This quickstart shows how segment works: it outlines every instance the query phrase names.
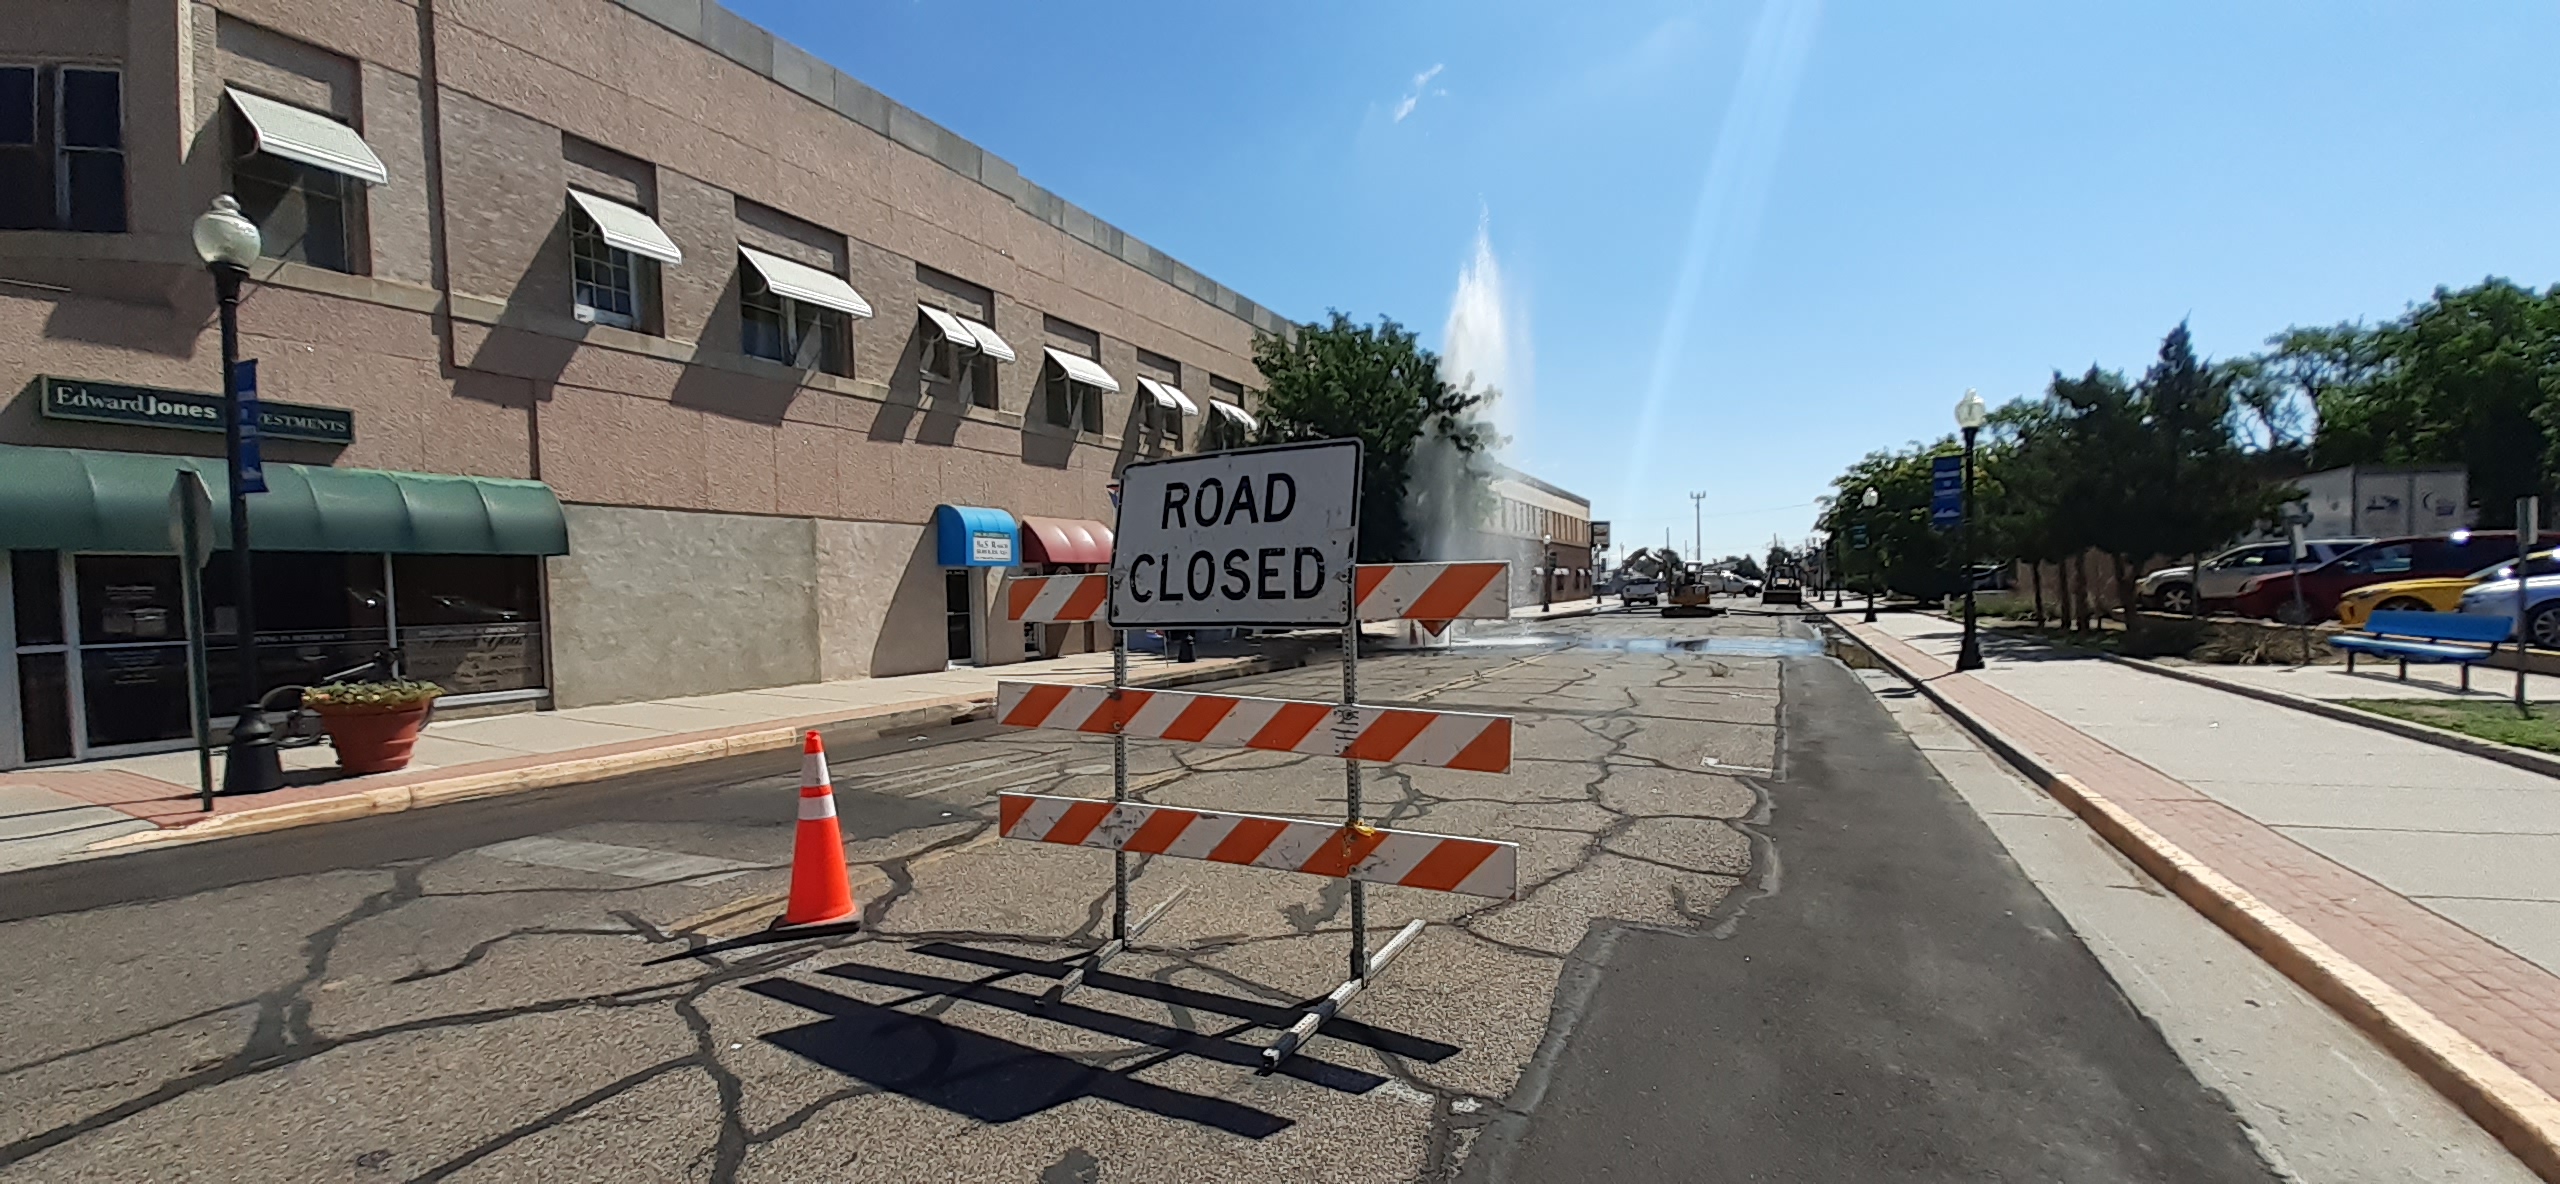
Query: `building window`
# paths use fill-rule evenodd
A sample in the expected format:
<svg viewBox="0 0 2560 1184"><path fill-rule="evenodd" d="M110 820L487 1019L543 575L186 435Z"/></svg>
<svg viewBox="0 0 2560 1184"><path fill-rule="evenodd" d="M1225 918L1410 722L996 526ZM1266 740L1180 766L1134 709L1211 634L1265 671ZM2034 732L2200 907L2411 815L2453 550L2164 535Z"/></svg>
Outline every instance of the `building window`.
<svg viewBox="0 0 2560 1184"><path fill-rule="evenodd" d="M644 288L654 277L655 261L641 259L630 252L608 244L592 219L574 209L571 215L570 239L574 292L574 310L578 320L634 330L642 329L642 311L647 305Z"/></svg>
<svg viewBox="0 0 2560 1184"><path fill-rule="evenodd" d="M230 188L246 217L260 228L262 255L349 274L358 272L356 242L362 225L364 182L344 174L315 167L272 153L255 151L256 135L236 109L231 118Z"/></svg>
<svg viewBox="0 0 2560 1184"><path fill-rule="evenodd" d="M127 226L120 73L113 69L69 66L44 68L0 65L0 229L42 229L105 233L122 233Z"/></svg>
<svg viewBox="0 0 2560 1184"><path fill-rule="evenodd" d="M1000 406L993 362L981 349L956 343L943 331L928 327L921 368L925 381L965 393L972 405L992 409Z"/></svg>
<svg viewBox="0 0 2560 1184"><path fill-rule="evenodd" d="M791 366L841 375L849 374L847 343L848 314L777 294L749 269L742 293L742 353Z"/></svg>
<svg viewBox="0 0 2560 1184"><path fill-rule="evenodd" d="M1046 370L1043 381L1047 422L1051 424L1099 434L1103 431L1103 406L1102 391L1074 380L1062 368L1053 362Z"/></svg>

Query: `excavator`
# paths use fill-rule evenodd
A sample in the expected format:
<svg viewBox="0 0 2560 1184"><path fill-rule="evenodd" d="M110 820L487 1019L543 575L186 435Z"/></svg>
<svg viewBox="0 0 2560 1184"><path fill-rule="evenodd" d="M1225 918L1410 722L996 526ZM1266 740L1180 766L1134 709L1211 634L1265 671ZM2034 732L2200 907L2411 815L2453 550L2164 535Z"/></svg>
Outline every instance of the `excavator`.
<svg viewBox="0 0 2560 1184"><path fill-rule="evenodd" d="M1723 611L1709 604L1714 587L1703 565L1683 561L1676 551L1667 548L1640 548L1628 554L1621 564L1622 571L1635 578L1657 584L1665 617L1712 616Z"/></svg>

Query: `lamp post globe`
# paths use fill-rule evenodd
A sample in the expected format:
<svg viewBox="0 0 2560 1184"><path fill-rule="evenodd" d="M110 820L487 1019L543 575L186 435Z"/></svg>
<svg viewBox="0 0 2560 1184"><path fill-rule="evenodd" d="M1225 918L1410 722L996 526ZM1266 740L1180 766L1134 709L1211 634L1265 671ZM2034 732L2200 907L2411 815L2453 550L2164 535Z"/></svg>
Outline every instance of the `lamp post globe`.
<svg viewBox="0 0 2560 1184"><path fill-rule="evenodd" d="M1986 404L1974 390L1968 389L1954 408L1954 418L1961 432L1963 447L1963 501L1959 525L1958 568L1964 599L1962 642L1956 664L1957 671L1977 670L1984 667L1978 637L1971 527L1974 516L1974 457L1977 434L1988 420Z"/></svg>
<svg viewBox="0 0 2560 1184"><path fill-rule="evenodd" d="M195 221L192 230L192 240L199 258L210 267L226 266L244 269L259 257L263 244L258 227L242 215L236 199L227 194L215 198L210 208Z"/></svg>
<svg viewBox="0 0 2560 1184"><path fill-rule="evenodd" d="M226 794L257 793L281 787L282 776L273 734L259 702L253 582L250 559L250 527L244 478L243 425L237 314L241 286L264 244L257 226L242 215L235 197L220 194L192 226L192 243L214 280L219 310L225 443L228 480L235 651L238 662L241 704L228 742L222 792Z"/></svg>

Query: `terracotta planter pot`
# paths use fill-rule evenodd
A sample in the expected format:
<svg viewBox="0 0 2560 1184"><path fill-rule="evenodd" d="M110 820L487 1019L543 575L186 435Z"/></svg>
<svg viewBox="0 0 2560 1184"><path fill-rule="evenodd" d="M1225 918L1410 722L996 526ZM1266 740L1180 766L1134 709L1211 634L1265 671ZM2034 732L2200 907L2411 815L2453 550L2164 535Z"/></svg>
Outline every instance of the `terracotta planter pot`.
<svg viewBox="0 0 2560 1184"><path fill-rule="evenodd" d="M340 769L352 774L372 774L399 770L411 762L413 747L433 705L429 703L395 711L321 712L321 722L337 752Z"/></svg>

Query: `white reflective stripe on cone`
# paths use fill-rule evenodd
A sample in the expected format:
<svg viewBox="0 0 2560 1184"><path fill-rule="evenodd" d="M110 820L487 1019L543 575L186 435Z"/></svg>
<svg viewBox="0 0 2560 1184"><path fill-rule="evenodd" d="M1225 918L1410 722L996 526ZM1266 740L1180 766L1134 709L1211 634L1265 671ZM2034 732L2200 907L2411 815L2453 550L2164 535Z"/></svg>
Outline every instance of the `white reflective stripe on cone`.
<svg viewBox="0 0 2560 1184"><path fill-rule="evenodd" d="M831 782L825 756L822 752L809 752L804 754L802 782L803 788L818 786L831 786Z"/></svg>
<svg viewBox="0 0 2560 1184"><path fill-rule="evenodd" d="M835 818L837 813L832 794L815 796L805 796L799 799L798 819L802 821L809 821Z"/></svg>

